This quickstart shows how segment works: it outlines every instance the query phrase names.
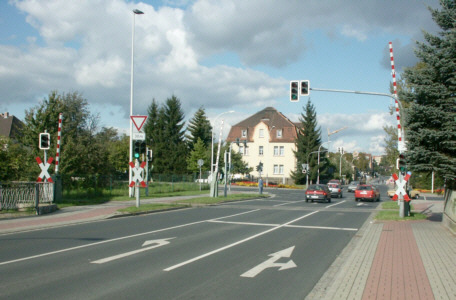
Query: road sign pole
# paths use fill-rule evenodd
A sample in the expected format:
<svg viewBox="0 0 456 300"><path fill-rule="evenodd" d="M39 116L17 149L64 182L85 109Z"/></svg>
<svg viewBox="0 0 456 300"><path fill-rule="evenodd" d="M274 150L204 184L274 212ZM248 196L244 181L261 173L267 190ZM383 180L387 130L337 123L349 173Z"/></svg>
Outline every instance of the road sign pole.
<svg viewBox="0 0 456 300"><path fill-rule="evenodd" d="M139 208L140 206L140 194L139 183L137 179L135 179L135 186L136 202L136 207ZM138 168L139 166L139 162L136 158L135 167Z"/></svg>

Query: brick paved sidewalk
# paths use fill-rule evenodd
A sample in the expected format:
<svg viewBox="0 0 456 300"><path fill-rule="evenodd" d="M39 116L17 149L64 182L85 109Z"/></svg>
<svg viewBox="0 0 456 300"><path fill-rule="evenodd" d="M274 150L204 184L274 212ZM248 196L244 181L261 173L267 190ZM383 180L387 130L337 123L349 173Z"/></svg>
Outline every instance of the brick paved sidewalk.
<svg viewBox="0 0 456 300"><path fill-rule="evenodd" d="M456 299L456 237L452 234L438 222L428 221L401 221L375 222L370 219L365 224L309 295L306 299L434 299Z"/></svg>

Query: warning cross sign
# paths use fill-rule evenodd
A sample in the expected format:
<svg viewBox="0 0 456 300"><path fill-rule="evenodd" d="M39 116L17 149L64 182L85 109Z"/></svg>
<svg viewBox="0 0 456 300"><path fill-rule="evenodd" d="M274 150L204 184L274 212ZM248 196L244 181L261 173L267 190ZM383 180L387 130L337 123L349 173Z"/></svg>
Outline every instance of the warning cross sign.
<svg viewBox="0 0 456 300"><path fill-rule="evenodd" d="M44 178L45 179L49 182L53 183L53 181L51 177L48 172L48 169L51 164L53 160L53 157L50 157L46 163L45 165L43 162L42 162L40 157L36 157L36 160L39 165L41 172L37 180L37 182L41 182Z"/></svg>
<svg viewBox="0 0 456 300"><path fill-rule="evenodd" d="M141 172L144 168L146 164L145 160L144 162L142 162L140 166L135 165L135 163L131 162L128 164L131 166L133 173L134 174L131 182L129 186L132 187L136 184L137 180L139 182L141 186L145 188L146 186L146 184L141 176Z"/></svg>
<svg viewBox="0 0 456 300"><path fill-rule="evenodd" d="M402 194L405 201L409 201L411 200L408 195L405 191L405 186L407 182L410 177L410 174L408 174L403 178L405 179L401 181L396 174L393 174L393 177L396 183L397 187L397 189L394 196L393 195L392 200L396 201L401 194Z"/></svg>

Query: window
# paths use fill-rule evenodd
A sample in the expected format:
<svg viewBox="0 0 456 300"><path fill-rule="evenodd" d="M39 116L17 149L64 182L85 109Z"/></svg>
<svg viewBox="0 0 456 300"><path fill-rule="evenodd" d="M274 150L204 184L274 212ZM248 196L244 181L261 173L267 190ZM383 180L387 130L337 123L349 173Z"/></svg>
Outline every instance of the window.
<svg viewBox="0 0 456 300"><path fill-rule="evenodd" d="M284 156L284 146L274 146L274 156Z"/></svg>
<svg viewBox="0 0 456 300"><path fill-rule="evenodd" d="M247 137L247 130L242 130L242 137Z"/></svg>
<svg viewBox="0 0 456 300"><path fill-rule="evenodd" d="M284 174L284 166L282 165L274 165L273 172L273 174L277 175L282 174Z"/></svg>
<svg viewBox="0 0 456 300"><path fill-rule="evenodd" d="M245 148L244 155L249 155L249 148L247 145Z"/></svg>
<svg viewBox="0 0 456 300"><path fill-rule="evenodd" d="M242 156L244 153L244 146L240 145L239 148L239 152Z"/></svg>
<svg viewBox="0 0 456 300"><path fill-rule="evenodd" d="M282 136L282 129L279 129L275 132L277 132L276 136L278 137L276 138L281 138Z"/></svg>
<svg viewBox="0 0 456 300"><path fill-rule="evenodd" d="M263 146L259 146L259 155L262 156L263 156L264 153Z"/></svg>
<svg viewBox="0 0 456 300"><path fill-rule="evenodd" d="M259 129L259 137L262 138L264 137L264 129Z"/></svg>

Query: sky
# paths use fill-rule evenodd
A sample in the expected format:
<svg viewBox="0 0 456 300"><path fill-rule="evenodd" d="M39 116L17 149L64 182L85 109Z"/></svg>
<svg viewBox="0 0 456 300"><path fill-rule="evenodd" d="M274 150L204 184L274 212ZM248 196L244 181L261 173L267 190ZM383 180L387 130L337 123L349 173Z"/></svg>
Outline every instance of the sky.
<svg viewBox="0 0 456 300"><path fill-rule="evenodd" d="M438 0L344 0L283 0L174 0L136 1L114 0L9 0L0 2L0 110L24 120L26 110L36 107L54 90L60 93L79 92L88 101L91 112L99 115L100 127L113 127L128 134L130 117L132 39L134 27L134 82L133 115L146 115L152 100L163 103L173 95L180 99L186 120L191 119L199 108L203 107L215 130L217 137L223 121L223 135L227 135L230 127L270 105L294 122L298 122L309 99L315 108L323 142L330 140L330 152L342 146L346 152L358 151L379 155L384 153L384 126L397 126L396 117L390 114L390 108L394 103L390 97L316 91L294 103L289 101L289 85L291 80L310 80L310 88L388 93L392 81L389 42L393 44L395 66L398 78L405 67L413 67L418 61L414 53L416 42L423 42L423 30L434 34L439 32L427 7L440 8ZM135 15L133 9L140 9L145 14Z"/></svg>

